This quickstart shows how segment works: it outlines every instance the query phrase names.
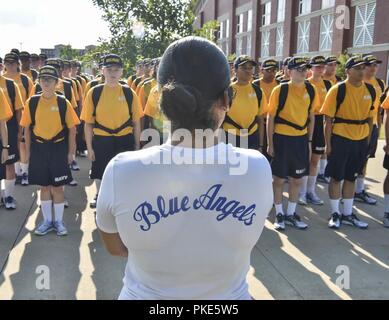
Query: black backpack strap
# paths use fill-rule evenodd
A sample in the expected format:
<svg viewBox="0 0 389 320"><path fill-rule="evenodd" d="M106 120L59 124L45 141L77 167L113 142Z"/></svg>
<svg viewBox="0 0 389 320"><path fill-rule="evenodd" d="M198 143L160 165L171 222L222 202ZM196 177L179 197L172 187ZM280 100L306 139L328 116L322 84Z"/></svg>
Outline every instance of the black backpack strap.
<svg viewBox="0 0 389 320"><path fill-rule="evenodd" d="M37 83L35 87L35 91L34 94L38 94L42 93L42 89L39 83Z"/></svg>
<svg viewBox="0 0 389 320"><path fill-rule="evenodd" d="M252 85L260 88L261 87L260 83L260 79L258 79L254 81L253 80Z"/></svg>
<svg viewBox="0 0 389 320"><path fill-rule="evenodd" d="M243 127L242 127L238 124L230 117L226 114L225 116L224 123L230 124L231 125L240 130L243 130Z"/></svg>
<svg viewBox="0 0 389 320"><path fill-rule="evenodd" d="M22 84L25 89L26 93L26 98L28 97L29 93L29 80L28 82L29 78L25 75L21 74L21 78Z"/></svg>
<svg viewBox="0 0 389 320"><path fill-rule="evenodd" d="M346 83L344 82L342 82L338 84L338 88L336 100L336 108L335 117L341 105L344 101L346 93Z"/></svg>
<svg viewBox="0 0 389 320"><path fill-rule="evenodd" d="M37 108L41 95L35 95L31 97L29 103L29 109L31 121L31 128L32 130L35 126L35 116Z"/></svg>
<svg viewBox="0 0 389 320"><path fill-rule="evenodd" d="M37 80L38 76L38 72L36 70L32 69L31 68L32 79L33 77L33 82L35 82Z"/></svg>
<svg viewBox="0 0 389 320"><path fill-rule="evenodd" d="M97 106L101 96L104 86L103 84L99 84L101 85L94 86L92 94L92 100L94 109L93 110L93 117L96 117L96 112Z"/></svg>
<svg viewBox="0 0 389 320"><path fill-rule="evenodd" d="M6 86L8 94L9 97L12 105L13 111L15 114L16 93L14 81L9 79L6 79Z"/></svg>
<svg viewBox="0 0 389 320"><path fill-rule="evenodd" d="M70 81L65 81L67 80L63 81L64 93L64 95L69 102L73 101L72 100L72 82Z"/></svg>
<svg viewBox="0 0 389 320"><path fill-rule="evenodd" d="M376 90L375 89L371 84L365 83L366 86L371 96L372 100L372 105L370 109L370 110L374 110L374 106L377 96Z"/></svg>
<svg viewBox="0 0 389 320"><path fill-rule="evenodd" d="M387 97L389 91L389 87L387 87L383 93L380 98L380 103L382 104L385 100Z"/></svg>
<svg viewBox="0 0 389 320"><path fill-rule="evenodd" d="M382 92L386 91L385 90L385 84L383 80L378 78L376 78L376 80L378 83L380 87Z"/></svg>
<svg viewBox="0 0 389 320"><path fill-rule="evenodd" d="M283 109L285 106L288 94L289 89L289 85L290 84L286 83L281 84L281 85L279 97L279 102L276 113L275 118L278 118L280 113Z"/></svg>
<svg viewBox="0 0 389 320"><path fill-rule="evenodd" d="M132 91L127 85L123 85L122 88L128 106L129 114L130 118L132 118L132 111L133 95Z"/></svg>
<svg viewBox="0 0 389 320"><path fill-rule="evenodd" d="M307 124L309 120L309 115L311 111L312 107L315 97L315 91L313 85L307 81L305 84L308 95L309 95L310 101L308 112L308 115Z"/></svg>
<svg viewBox="0 0 389 320"><path fill-rule="evenodd" d="M342 82L343 81L342 78L336 75L335 76L335 77L337 81L338 82Z"/></svg>
<svg viewBox="0 0 389 320"><path fill-rule="evenodd" d="M67 105L66 98L65 98L62 96L58 95L57 97L57 101L60 115L61 121L62 128L66 126L66 119Z"/></svg>
<svg viewBox="0 0 389 320"><path fill-rule="evenodd" d="M327 80L323 80L324 82L324 84L326 88L327 92L331 89L332 85L331 81Z"/></svg>

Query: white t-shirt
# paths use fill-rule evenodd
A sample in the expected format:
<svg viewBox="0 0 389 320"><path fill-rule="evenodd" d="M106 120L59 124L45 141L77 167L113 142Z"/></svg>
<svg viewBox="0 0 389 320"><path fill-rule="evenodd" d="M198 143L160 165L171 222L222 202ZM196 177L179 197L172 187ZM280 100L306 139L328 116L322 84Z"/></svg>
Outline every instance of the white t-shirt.
<svg viewBox="0 0 389 320"><path fill-rule="evenodd" d="M97 208L97 225L103 232L119 234L129 253L124 280L124 286L119 299L182 299L229 300L250 299L246 278L250 265L250 255L262 232L265 220L273 204L272 176L269 162L257 151L238 148L222 143L207 149L193 149L173 146L168 141L166 144L138 151L122 153L113 159L106 169L99 194ZM232 161L220 161L232 158L240 159L246 170L245 174L231 174ZM173 154L182 156L184 164L154 164L160 159L167 159ZM203 156L208 162L217 159L218 164L191 164L192 159L199 159Z"/></svg>

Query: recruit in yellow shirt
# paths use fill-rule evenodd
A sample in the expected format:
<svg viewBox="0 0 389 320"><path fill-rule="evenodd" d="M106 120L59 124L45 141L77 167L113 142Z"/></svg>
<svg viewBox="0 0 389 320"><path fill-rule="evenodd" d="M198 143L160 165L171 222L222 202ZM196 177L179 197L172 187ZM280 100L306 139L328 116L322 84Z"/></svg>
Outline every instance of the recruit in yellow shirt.
<svg viewBox="0 0 389 320"><path fill-rule="evenodd" d="M274 88L278 86L278 82L274 79L271 83L267 83L262 80L264 79L259 79L259 81L254 81L255 82L253 83L258 85L258 82L261 89L262 89L266 96L267 101L271 100L270 99L271 94Z"/></svg>
<svg viewBox="0 0 389 320"><path fill-rule="evenodd" d="M376 78L373 78L369 80L365 80L364 82L372 85L376 91L376 101L374 105L374 111L373 120L373 124L377 125L378 123L378 114L380 106L380 99L383 93L379 84ZM386 88L386 83L385 86Z"/></svg>
<svg viewBox="0 0 389 320"><path fill-rule="evenodd" d="M13 83L15 90L15 110L18 110L23 109L24 105L23 100L18 86L14 81ZM0 76L0 87L3 91L7 99L8 104L12 107L12 103L10 98L9 95L6 83L6 79L2 76Z"/></svg>
<svg viewBox="0 0 389 320"><path fill-rule="evenodd" d="M305 85L299 86L294 85L290 82L288 82L289 88L284 108L279 114L280 117L299 126L304 126L309 116L308 111L310 102L310 98ZM274 133L289 136L302 136L308 134L308 128L301 130L296 129L288 125L275 123ZM268 111L269 115L275 117L279 104L279 98L281 87L279 84L272 92L269 104ZM316 88L314 86L315 96L311 106L311 112L319 108L320 104L319 96Z"/></svg>
<svg viewBox="0 0 389 320"><path fill-rule="evenodd" d="M42 96L41 96L38 103L35 116L35 126L33 130L34 134L46 140L49 140L56 136L62 129L61 119L57 100L57 96L56 94L48 100ZM67 107L65 120L67 128L71 128L79 124L80 122L75 112L70 103L66 99ZM22 116L20 123L21 126L26 127L30 126L32 124L29 106L30 98L26 103Z"/></svg>
<svg viewBox="0 0 389 320"><path fill-rule="evenodd" d="M24 87L21 78L21 73L17 73L16 75L12 76L8 73L7 72L2 75L5 77L15 81L18 86L20 91L22 95L23 102L25 102L32 94L34 85L31 79L27 77L28 81L28 93Z"/></svg>
<svg viewBox="0 0 389 320"><path fill-rule="evenodd" d="M139 101L140 101L143 110L144 110L147 102L148 97L151 91L151 89L157 85L157 81L155 79L151 79L151 80L144 83L140 88L138 92Z"/></svg>
<svg viewBox="0 0 389 320"><path fill-rule="evenodd" d="M110 87L105 84L96 109L96 118L92 116L94 108L92 98L92 94L95 87L90 90L87 94L81 115L81 119L90 124L94 124L96 121L103 126L113 130L118 128L126 122L129 118L129 110L122 87L119 83L116 87ZM133 90L132 113L131 117L132 121L138 121L143 117L143 112L135 92ZM132 127L128 127L113 136L124 136L134 132ZM112 135L100 129L94 128L94 135L107 136L112 136Z"/></svg>
<svg viewBox="0 0 389 320"><path fill-rule="evenodd" d="M56 86L55 91L62 93L64 95L65 95L64 84L64 80L60 79L59 80ZM74 92L73 87L71 87L71 100L70 102L73 107L73 108L77 108L76 96ZM33 92L36 93L37 93L37 88L38 84L35 84Z"/></svg>
<svg viewBox="0 0 389 320"><path fill-rule="evenodd" d="M352 120L363 120L374 116L374 110L370 110L374 102L365 84L358 87L351 85L346 79L346 93L344 101L340 106L336 116L340 118ZM360 125L352 124L338 123L333 125L333 134L352 140L362 140L368 137L369 133L369 125L367 124ZM321 110L321 113L332 118L335 118L336 108L336 100L339 84L333 86L327 95Z"/></svg>
<svg viewBox="0 0 389 320"><path fill-rule="evenodd" d="M164 132L169 132L169 128L163 125L168 125L169 120L168 119L162 111L160 107L160 94L158 86L154 86L151 90L148 98L147 101L144 112L144 115L148 116L152 118L153 126L158 130L161 132L166 131Z"/></svg>
<svg viewBox="0 0 389 320"><path fill-rule="evenodd" d="M312 78L309 78L308 81L316 88L318 95L319 100L319 104L317 108L315 109L314 110L315 115L320 115L320 110L325 100L325 98L328 92L323 79L318 80L320 81L316 81Z"/></svg>
<svg viewBox="0 0 389 320"><path fill-rule="evenodd" d="M330 77L323 75L323 79L326 80L330 81L332 84L333 85L337 84L339 82L336 76L336 75Z"/></svg>
<svg viewBox="0 0 389 320"><path fill-rule="evenodd" d="M261 116L266 113L267 100L265 95L262 89L262 97L261 102L259 107L256 93L251 83L244 85L240 85L236 83L232 83L232 88L234 92L234 96L232 104L230 109L227 115L234 121L244 129L248 129L253 122L257 116ZM223 123L223 129L228 132L236 135L241 136L240 130L232 125L228 123ZM257 123L248 133L248 135L255 133L258 129Z"/></svg>
<svg viewBox="0 0 389 320"><path fill-rule="evenodd" d="M3 90L0 87L0 119L1 121L5 120L9 120L12 117L13 113L9 104L6 98L6 96Z"/></svg>

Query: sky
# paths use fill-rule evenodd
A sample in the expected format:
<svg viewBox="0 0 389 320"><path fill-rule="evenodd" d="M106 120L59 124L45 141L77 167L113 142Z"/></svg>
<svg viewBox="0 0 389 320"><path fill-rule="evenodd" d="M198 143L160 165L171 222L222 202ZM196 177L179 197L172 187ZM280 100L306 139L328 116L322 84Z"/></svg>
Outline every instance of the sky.
<svg viewBox="0 0 389 320"><path fill-rule="evenodd" d="M97 44L99 38L110 38L110 33L107 23L103 20L101 11L93 5L92 0L68 0L64 1L54 0L0 0L0 56L2 57L13 48L21 49L33 53L40 53L40 48L52 48L57 44L72 45L72 48L81 49L88 45Z"/></svg>

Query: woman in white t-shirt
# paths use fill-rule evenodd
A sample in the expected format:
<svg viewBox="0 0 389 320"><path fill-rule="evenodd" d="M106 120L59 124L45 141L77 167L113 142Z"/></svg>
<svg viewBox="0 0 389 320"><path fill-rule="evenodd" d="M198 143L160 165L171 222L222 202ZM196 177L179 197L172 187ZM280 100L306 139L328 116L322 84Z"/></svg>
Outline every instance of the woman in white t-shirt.
<svg viewBox="0 0 389 320"><path fill-rule="evenodd" d="M216 45L202 38L190 37L179 40L168 47L162 59L157 79L161 90L161 109L169 120L174 133L166 144L138 151L123 153L112 160L105 171L97 204L97 225L107 249L111 254L128 258L124 279L124 284L119 299L190 299L225 300L250 299L246 278L250 265L250 254L260 235L273 202L272 179L269 163L258 151L237 148L219 141L219 129L230 106L230 77L228 63L223 53ZM198 137L194 135L196 129L206 129L206 135ZM182 130L186 130L180 138L174 136Z"/></svg>

